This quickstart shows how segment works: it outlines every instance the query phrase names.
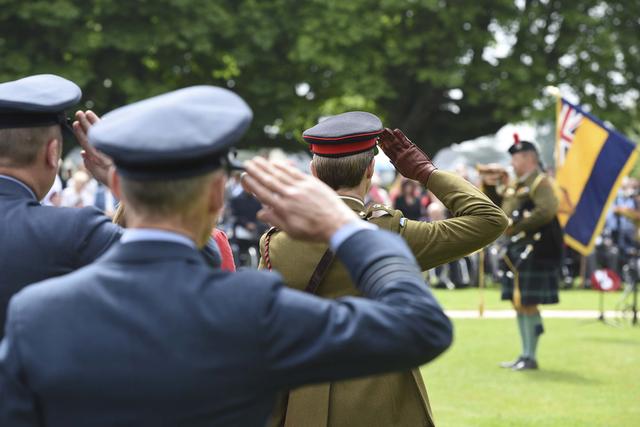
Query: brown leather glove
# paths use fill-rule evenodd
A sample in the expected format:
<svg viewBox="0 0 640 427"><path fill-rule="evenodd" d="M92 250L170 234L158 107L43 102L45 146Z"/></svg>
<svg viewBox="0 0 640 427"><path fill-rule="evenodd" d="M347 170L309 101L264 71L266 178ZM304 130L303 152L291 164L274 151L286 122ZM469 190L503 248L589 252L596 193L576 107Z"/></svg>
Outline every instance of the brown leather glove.
<svg viewBox="0 0 640 427"><path fill-rule="evenodd" d="M379 138L379 145L383 151L389 158L397 170L405 177L411 179L416 180L426 186L429 178L432 172L437 169L433 164L430 158L419 148L406 137L400 129L392 130L385 128Z"/></svg>

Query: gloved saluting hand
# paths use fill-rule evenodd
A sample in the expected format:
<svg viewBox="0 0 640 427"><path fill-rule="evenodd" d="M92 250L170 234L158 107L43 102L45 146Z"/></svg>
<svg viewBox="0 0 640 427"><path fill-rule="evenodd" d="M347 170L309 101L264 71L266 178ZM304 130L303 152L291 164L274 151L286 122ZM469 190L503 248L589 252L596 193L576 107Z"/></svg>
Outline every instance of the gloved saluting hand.
<svg viewBox="0 0 640 427"><path fill-rule="evenodd" d="M405 177L411 179L416 180L426 186L429 178L432 172L437 169L433 164L430 158L419 148L406 137L400 129L392 130L385 128L379 138L379 146L389 158L397 170Z"/></svg>

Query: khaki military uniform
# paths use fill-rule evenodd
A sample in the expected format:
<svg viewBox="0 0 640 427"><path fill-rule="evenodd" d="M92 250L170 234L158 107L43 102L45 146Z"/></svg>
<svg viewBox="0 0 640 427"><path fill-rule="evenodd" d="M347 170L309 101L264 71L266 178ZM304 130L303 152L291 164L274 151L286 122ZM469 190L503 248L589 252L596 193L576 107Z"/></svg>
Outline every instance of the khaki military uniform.
<svg viewBox="0 0 640 427"><path fill-rule="evenodd" d="M514 184L502 189L491 186L487 186L485 191L489 197L501 207L509 218L514 218L514 212L519 211L517 216L512 227L512 234L516 234L522 231L529 232L534 232L554 219L558 211L559 202L555 194L552 182L543 172L536 170L524 179L516 181Z"/></svg>
<svg viewBox="0 0 640 427"><path fill-rule="evenodd" d="M327 427L345 427L434 426L433 419L425 387L419 369L394 373L334 383L303 387L292 391L287 402L286 397L279 400L270 426ZM429 188L453 214L454 218L429 223L407 220L400 211L379 204L366 209L361 200L343 196L344 202L362 217L384 229L393 231L403 236L423 270L460 258L485 246L499 236L505 228L507 220L501 210L476 188L457 175L442 171L434 171L429 180ZM265 251L265 235L261 240L261 268L271 267L281 273L289 286L302 290L308 285L311 275L328 247L324 244L316 244L295 240L282 232L275 232L269 237L268 260ZM317 295L329 298L358 295L344 266L336 258L317 290ZM286 423L281 419L286 410Z"/></svg>
<svg viewBox="0 0 640 427"><path fill-rule="evenodd" d="M507 254L514 265L528 243L533 242L532 238L537 234L531 253L526 260L517 265L519 280L520 303L524 305L551 304L558 302L558 271L562 257L562 233L556 216L559 204L552 182L543 172L536 170L526 177L503 189L485 185L485 192L495 203L499 204L513 223L510 230L512 237L520 234L524 236L516 243L510 243ZM501 279L503 300L513 300L514 294L513 276L505 274ZM502 271L509 271L509 266L504 265Z"/></svg>

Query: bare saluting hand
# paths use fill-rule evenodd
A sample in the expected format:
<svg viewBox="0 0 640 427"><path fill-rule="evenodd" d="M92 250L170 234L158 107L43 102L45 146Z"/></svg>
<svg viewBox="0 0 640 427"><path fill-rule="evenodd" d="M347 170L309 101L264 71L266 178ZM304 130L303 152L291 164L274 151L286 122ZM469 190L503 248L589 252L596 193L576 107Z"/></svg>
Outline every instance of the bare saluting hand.
<svg viewBox="0 0 640 427"><path fill-rule="evenodd" d="M342 226L352 221L360 221L359 217L345 204L338 197L332 189L316 178L302 173L291 167L281 164L269 162L261 158L256 158L245 163L246 174L243 174L242 184L246 191L253 193L258 200L263 204L263 209L257 214L260 220L276 226L294 238L312 241L328 242L331 236Z"/></svg>
<svg viewBox="0 0 640 427"><path fill-rule="evenodd" d="M90 145L88 141L88 133L91 126L101 120L94 112L89 110L85 112L81 111L77 111L75 115L76 121L73 122L73 130L77 140L83 149L81 153L86 167L98 182L108 186L108 179L109 171L113 165L112 159L100 152Z"/></svg>

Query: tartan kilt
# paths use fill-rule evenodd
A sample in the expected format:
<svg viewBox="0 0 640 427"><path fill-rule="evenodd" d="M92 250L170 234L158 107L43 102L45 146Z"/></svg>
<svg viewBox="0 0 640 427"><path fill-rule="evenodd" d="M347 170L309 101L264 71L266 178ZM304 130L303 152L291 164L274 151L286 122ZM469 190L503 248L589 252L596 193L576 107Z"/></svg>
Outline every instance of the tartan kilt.
<svg viewBox="0 0 640 427"><path fill-rule="evenodd" d="M555 304L559 302L558 290L559 272L558 262L550 262L541 260L529 259L519 266L519 283L522 305ZM513 300L513 293L514 281L510 274L504 274L500 279L502 287L501 300ZM502 271L508 271L505 265Z"/></svg>

